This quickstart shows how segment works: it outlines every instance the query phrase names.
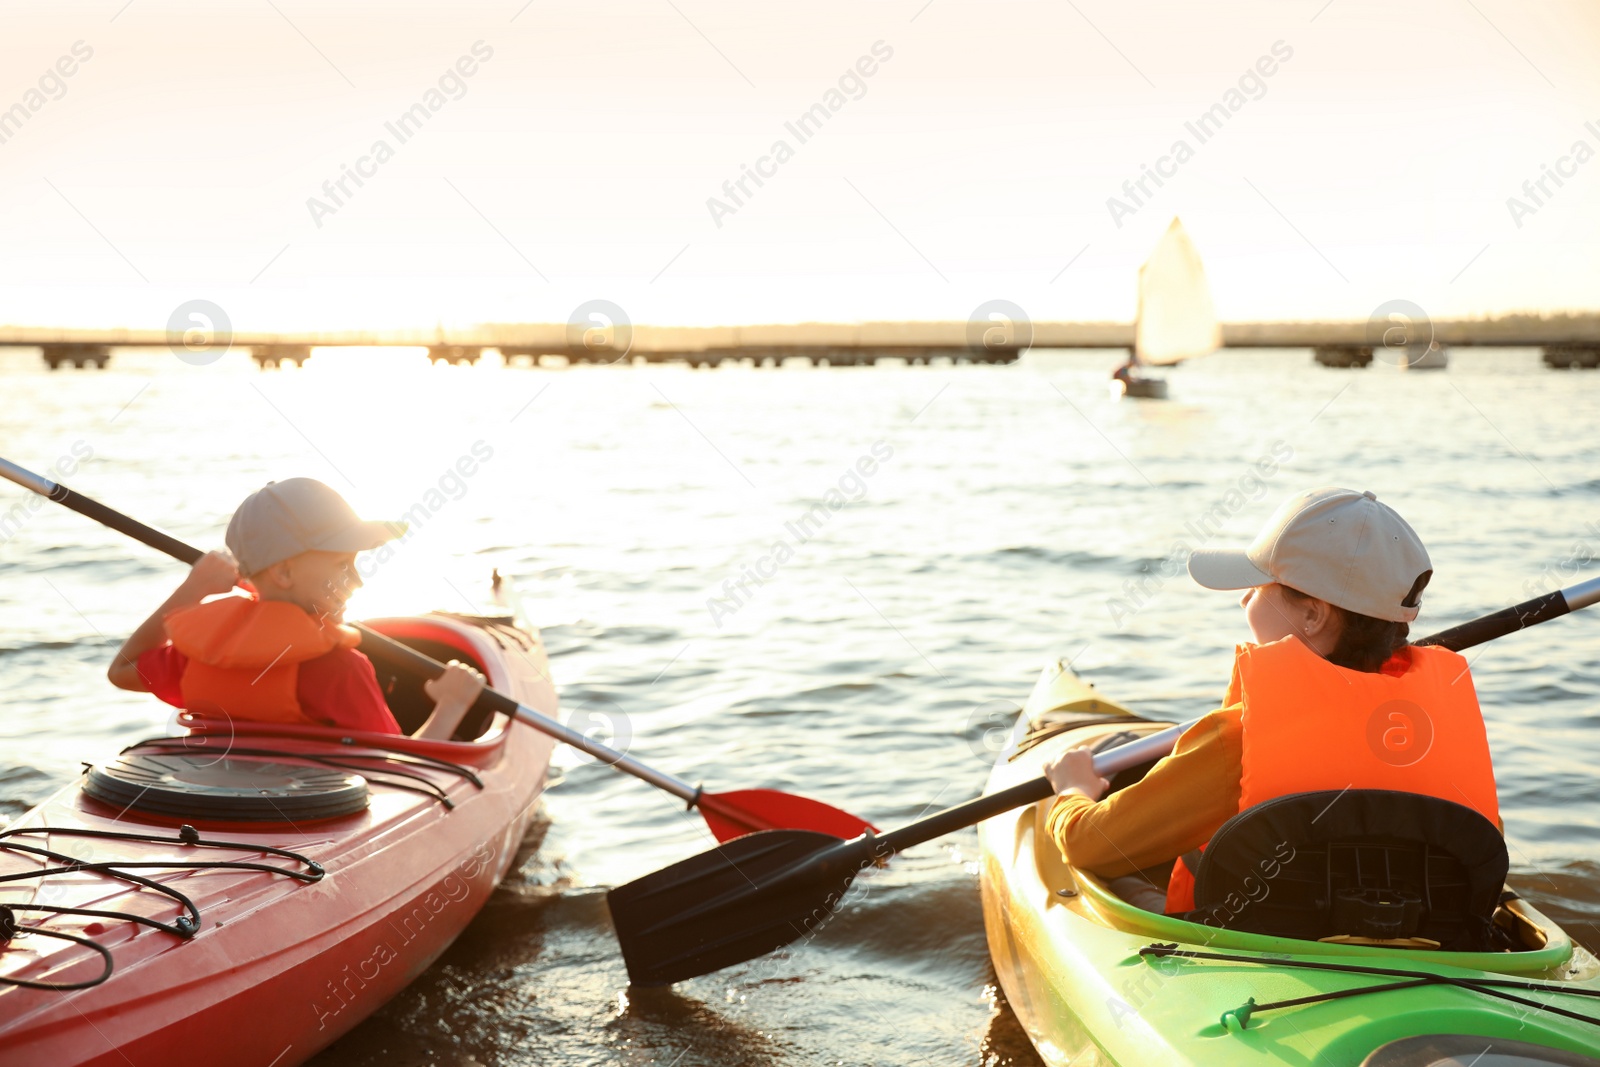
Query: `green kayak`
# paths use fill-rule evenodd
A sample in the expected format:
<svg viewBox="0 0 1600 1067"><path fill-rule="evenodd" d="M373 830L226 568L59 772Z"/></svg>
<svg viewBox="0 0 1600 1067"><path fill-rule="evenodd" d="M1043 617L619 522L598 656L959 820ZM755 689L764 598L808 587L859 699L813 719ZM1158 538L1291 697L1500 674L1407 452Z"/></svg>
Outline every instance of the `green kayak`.
<svg viewBox="0 0 1600 1067"><path fill-rule="evenodd" d="M983 905L990 953L1003 991L1041 1057L1051 1067L1293 1064L1308 1067L1505 1067L1556 1064L1600 1066L1600 961L1525 900L1503 899L1494 921L1509 949L1450 953L1425 942L1358 943L1302 940L1222 929L1149 912L1124 901L1105 880L1067 865L1043 828L1049 801L1006 813L980 824ZM1046 759L1073 745L1154 732L1170 724L1149 722L1105 699L1061 663L1045 670L987 784L990 793L1040 775Z"/></svg>

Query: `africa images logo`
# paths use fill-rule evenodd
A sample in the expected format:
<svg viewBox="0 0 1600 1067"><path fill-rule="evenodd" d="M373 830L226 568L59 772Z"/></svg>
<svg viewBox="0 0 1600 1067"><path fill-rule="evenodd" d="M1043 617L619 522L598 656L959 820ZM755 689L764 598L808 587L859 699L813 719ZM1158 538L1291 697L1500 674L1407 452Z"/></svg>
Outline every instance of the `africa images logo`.
<svg viewBox="0 0 1600 1067"><path fill-rule="evenodd" d="M1423 759L1431 749L1434 739L1434 730L1431 719L1423 708L1410 701L1397 699L1380 704L1369 717L1366 732L1369 748L1381 761L1396 767L1409 767Z"/></svg>

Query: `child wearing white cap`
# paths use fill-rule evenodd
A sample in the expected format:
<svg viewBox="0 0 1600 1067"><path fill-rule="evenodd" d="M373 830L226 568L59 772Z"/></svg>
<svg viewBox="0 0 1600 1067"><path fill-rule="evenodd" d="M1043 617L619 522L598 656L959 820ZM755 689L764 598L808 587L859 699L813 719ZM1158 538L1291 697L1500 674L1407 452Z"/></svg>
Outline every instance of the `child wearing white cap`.
<svg viewBox="0 0 1600 1067"><path fill-rule="evenodd" d="M1465 659L1451 651L1407 645L1409 629L1433 570L1416 531L1372 493L1321 487L1294 495L1280 507L1246 548L1196 551L1189 560L1190 575L1208 589L1245 589L1241 602L1254 643L1239 646L1225 706L1201 719L1143 779L1103 799L1109 784L1093 772L1091 752L1083 748L1068 750L1044 767L1058 797L1046 821L1064 856L1075 866L1118 882L1126 897L1145 908L1179 915L1193 909L1193 873L1206 843L1231 816L1277 796L1322 790L1386 789L1433 795L1499 819L1488 741ZM1127 891L1135 874L1147 884L1143 894Z"/></svg>
<svg viewBox="0 0 1600 1067"><path fill-rule="evenodd" d="M311 478L295 478L272 483L248 497L232 516L225 538L229 551L213 551L196 562L183 584L124 642L107 674L119 689L154 693L166 702L204 716L256 721L299 722L390 734L402 733L378 685L372 663L356 649L360 635L342 622L346 602L363 583L355 565L358 553L376 548L406 533L405 523L364 522L335 490ZM437 705L416 736L448 739L485 686L481 675L463 664L454 663L423 687Z"/></svg>

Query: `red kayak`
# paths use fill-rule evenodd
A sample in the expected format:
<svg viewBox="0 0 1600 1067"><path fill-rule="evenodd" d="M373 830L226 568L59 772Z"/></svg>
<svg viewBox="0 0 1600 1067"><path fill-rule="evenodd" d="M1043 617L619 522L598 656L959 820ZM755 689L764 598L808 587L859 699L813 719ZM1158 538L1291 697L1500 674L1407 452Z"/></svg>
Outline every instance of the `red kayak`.
<svg viewBox="0 0 1600 1067"><path fill-rule="evenodd" d="M371 1014L432 963L472 919L510 868L545 779L553 741L503 715L471 712L453 741L431 741L318 727L184 720L188 735L141 742L64 789L0 833L0 1049L7 1064L202 1065L285 1067L303 1062ZM539 639L503 620L438 614L372 621L369 626L439 659L460 659L479 667L493 688L551 717L558 703ZM402 728L415 728L430 708L419 679L378 662L379 677Z"/></svg>

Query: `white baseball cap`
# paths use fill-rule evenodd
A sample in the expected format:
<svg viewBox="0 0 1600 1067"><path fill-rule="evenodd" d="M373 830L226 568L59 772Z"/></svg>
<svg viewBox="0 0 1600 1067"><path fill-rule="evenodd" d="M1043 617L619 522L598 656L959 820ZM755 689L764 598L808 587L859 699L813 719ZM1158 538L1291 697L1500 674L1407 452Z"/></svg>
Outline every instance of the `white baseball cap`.
<svg viewBox="0 0 1600 1067"><path fill-rule="evenodd" d="M1196 549L1189 558L1188 571L1200 585L1222 591L1279 583L1358 614L1396 622L1412 622L1418 615L1422 592L1432 575L1431 562L1418 535L1393 509L1378 501L1373 493L1324 486L1296 494L1282 504L1247 549Z"/></svg>
<svg viewBox="0 0 1600 1067"><path fill-rule="evenodd" d="M358 552L376 548L405 534L408 525L400 522L364 522L336 490L312 478L293 478L270 483L245 499L233 515L224 538L243 575L253 575L278 562L307 551Z"/></svg>

